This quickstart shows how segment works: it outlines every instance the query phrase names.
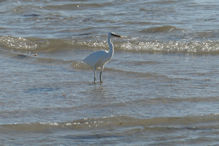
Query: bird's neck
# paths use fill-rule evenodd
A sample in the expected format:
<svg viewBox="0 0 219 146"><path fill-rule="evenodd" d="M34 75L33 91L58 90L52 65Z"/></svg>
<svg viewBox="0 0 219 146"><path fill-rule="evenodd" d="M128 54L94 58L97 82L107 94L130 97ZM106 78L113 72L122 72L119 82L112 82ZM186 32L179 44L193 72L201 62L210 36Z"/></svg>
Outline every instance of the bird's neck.
<svg viewBox="0 0 219 146"><path fill-rule="evenodd" d="M110 51L109 49L109 55L112 57L114 53L114 47L111 41L111 37L108 37L108 43Z"/></svg>

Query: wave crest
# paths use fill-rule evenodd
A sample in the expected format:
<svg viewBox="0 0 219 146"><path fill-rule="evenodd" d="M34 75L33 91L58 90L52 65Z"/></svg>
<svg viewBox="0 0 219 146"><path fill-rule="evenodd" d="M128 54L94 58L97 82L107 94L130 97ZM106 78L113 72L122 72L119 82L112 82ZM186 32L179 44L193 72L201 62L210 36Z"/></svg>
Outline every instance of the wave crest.
<svg viewBox="0 0 219 146"><path fill-rule="evenodd" d="M174 26L168 26L170 25L167 26L153 27L145 29L139 32L146 33L159 33L168 32L172 32L178 30L182 30L178 28L177 28Z"/></svg>
<svg viewBox="0 0 219 146"><path fill-rule="evenodd" d="M141 41L137 38L135 39L127 39L116 41L118 40L113 40L116 51L117 50L129 52L150 53L179 53L202 54L219 54L219 42L217 41L165 41ZM109 49L106 41L91 40L87 40L55 39L51 39L31 38L27 38L6 36L0 36L0 45L2 48L11 49L17 51L27 51L40 52L38 51L45 52L50 52L63 51L75 49L89 49L94 50Z"/></svg>
<svg viewBox="0 0 219 146"><path fill-rule="evenodd" d="M0 45L7 48L21 50L25 49L26 50L35 50L38 46L37 44L30 40L22 37L18 37L6 36L1 36L0 39Z"/></svg>
<svg viewBox="0 0 219 146"><path fill-rule="evenodd" d="M157 129L163 130L172 128L173 129L194 129L192 130L201 129L218 129L218 123L219 115L217 114L212 114L208 115L198 116L176 117L161 117L145 119L141 119L127 116L114 116L98 118L86 118L73 121L69 122L48 122L30 123L12 124L0 125L0 129L1 127L7 130L13 130L23 132L23 131L30 132L48 132L52 130L57 130L72 129L77 130L98 129L104 129L112 127L116 129L116 128L121 127L119 128L126 127L134 127L139 126L145 129L152 129L150 130ZM208 123L207 125L205 124Z"/></svg>
<svg viewBox="0 0 219 146"><path fill-rule="evenodd" d="M153 41L150 41L146 42L130 42L122 44L121 45L120 49L123 50L137 52L146 52L153 53L157 52L164 53L184 53L203 54L208 54L219 53L219 42L211 41L202 42L198 41L185 42L183 41L173 41L165 42Z"/></svg>

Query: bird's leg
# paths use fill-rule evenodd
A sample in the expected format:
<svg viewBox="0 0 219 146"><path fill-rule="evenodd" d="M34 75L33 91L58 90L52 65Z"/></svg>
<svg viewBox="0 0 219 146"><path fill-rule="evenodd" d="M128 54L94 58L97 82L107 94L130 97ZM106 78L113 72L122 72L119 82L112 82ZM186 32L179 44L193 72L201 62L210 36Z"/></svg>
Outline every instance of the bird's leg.
<svg viewBox="0 0 219 146"><path fill-rule="evenodd" d="M100 83L104 83L102 81L102 69L100 72L99 78L100 76Z"/></svg>
<svg viewBox="0 0 219 146"><path fill-rule="evenodd" d="M96 70L94 68L94 85L96 82Z"/></svg>
<svg viewBox="0 0 219 146"><path fill-rule="evenodd" d="M104 67L102 67L100 73L99 78L100 76L100 83L103 83L102 78L102 74Z"/></svg>

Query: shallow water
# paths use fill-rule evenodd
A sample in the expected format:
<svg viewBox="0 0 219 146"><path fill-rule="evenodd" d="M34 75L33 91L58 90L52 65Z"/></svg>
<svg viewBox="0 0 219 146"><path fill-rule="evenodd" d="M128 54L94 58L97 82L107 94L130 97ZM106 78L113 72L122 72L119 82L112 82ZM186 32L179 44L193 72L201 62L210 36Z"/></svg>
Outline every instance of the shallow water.
<svg viewBox="0 0 219 146"><path fill-rule="evenodd" d="M106 144L116 145L219 145L219 92L218 88L219 82L219 65L218 56L219 44L218 40L219 32L218 26L219 4L216 0L207 1L203 0L182 1L176 0L169 1L165 0L135 1L111 0L103 1L96 0L91 2L82 0L72 2L68 0L62 1L49 0L41 1L0 1L0 12L1 16L0 29L0 129L0 144L5 145L100 145ZM106 65L103 74L103 84L93 84L93 72L81 61L90 53L97 50L108 49L106 40L107 34L111 30L127 37L122 39L113 39L115 54L110 63Z"/></svg>

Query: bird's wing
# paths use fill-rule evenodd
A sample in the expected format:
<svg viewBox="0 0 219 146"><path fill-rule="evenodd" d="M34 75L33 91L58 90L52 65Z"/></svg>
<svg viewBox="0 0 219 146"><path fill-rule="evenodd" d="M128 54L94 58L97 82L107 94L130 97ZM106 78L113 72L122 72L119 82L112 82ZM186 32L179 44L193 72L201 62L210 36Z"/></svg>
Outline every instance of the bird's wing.
<svg viewBox="0 0 219 146"><path fill-rule="evenodd" d="M101 62L105 62L104 61L107 56L107 52L105 51L97 51L92 53L83 60L84 62L92 67L97 66L95 67L99 67L96 65L103 63Z"/></svg>

